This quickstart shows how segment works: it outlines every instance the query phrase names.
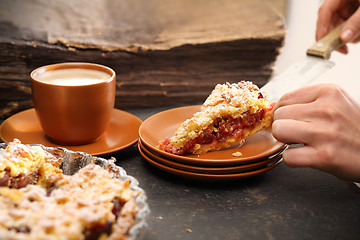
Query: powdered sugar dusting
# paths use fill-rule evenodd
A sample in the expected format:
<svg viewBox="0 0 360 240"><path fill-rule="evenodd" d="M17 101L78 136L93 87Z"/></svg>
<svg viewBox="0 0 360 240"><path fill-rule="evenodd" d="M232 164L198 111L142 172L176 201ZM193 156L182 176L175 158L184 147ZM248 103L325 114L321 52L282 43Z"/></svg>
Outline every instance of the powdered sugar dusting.
<svg viewBox="0 0 360 240"><path fill-rule="evenodd" d="M235 119L242 117L243 113L248 112L252 114L262 109L269 107L267 96L267 94L260 92L258 87L249 81L239 81L241 82L229 84L231 83L219 84L217 85L201 107L201 111L194 114L193 117L184 121L175 133L170 139L172 145L177 148L181 148L186 142L197 137L200 132L216 122L217 121L222 118L230 116Z"/></svg>

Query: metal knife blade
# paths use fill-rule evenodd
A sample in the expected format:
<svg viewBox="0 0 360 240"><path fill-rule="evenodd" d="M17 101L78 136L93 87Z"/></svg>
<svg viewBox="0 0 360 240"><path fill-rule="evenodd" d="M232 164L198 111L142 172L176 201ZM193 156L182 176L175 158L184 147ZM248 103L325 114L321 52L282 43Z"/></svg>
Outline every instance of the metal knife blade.
<svg viewBox="0 0 360 240"><path fill-rule="evenodd" d="M333 62L328 60L313 56L305 56L305 57L292 65L283 72L274 78L261 88L260 90L266 92L268 95L269 102L278 101L282 95L286 93L308 85L323 73L334 66L336 64Z"/></svg>
<svg viewBox="0 0 360 240"><path fill-rule="evenodd" d="M344 44L340 41L340 35L341 29L345 23L343 23L317 42L307 50L307 56L292 65L287 69L285 71L274 77L260 89L268 94L269 103L270 102L278 101L282 95L286 93L308 85L323 73L334 66L334 62L327 60L329 58L332 51L337 49Z"/></svg>

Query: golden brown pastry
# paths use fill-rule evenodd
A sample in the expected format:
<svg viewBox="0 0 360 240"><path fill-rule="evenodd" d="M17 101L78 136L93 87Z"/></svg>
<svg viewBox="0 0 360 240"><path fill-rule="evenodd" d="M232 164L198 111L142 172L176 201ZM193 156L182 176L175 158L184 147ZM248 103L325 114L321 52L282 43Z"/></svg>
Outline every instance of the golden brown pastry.
<svg viewBox="0 0 360 240"><path fill-rule="evenodd" d="M62 162L61 158L57 158L44 150L40 147L21 144L21 143L18 139L14 139L13 142L10 142L5 149L0 149L0 186L6 186L14 188L20 188L24 187L28 184L39 184L46 188L50 187L50 179L56 175L63 172L60 168Z"/></svg>
<svg viewBox="0 0 360 240"><path fill-rule="evenodd" d="M239 83L227 84L218 84L201 107L201 111L194 114L193 117L184 121L172 137L161 140L159 144L160 149L173 154L183 155L188 153L195 154L203 154L209 151L219 150L241 142L247 137L253 135L271 125L271 108L265 93L259 91L259 88L251 82L247 81L240 81Z"/></svg>

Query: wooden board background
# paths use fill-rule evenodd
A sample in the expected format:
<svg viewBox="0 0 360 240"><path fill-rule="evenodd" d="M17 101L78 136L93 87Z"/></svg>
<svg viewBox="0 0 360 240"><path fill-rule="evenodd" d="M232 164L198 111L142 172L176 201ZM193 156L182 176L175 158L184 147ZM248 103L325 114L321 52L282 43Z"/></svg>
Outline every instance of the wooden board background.
<svg viewBox="0 0 360 240"><path fill-rule="evenodd" d="M1 0L0 5L0 108L0 118L5 118L19 111L32 107L31 93L29 75L32 70L40 66L53 63L72 61L85 61L107 65L117 72L117 81L116 107L121 109L145 107L152 107L201 103L217 83L236 82L243 79L252 81L261 86L268 81L272 73L274 63L283 43L286 32L283 16L286 8L286 0L261 1L257 0L175 0L171 1L161 0L124 0L120 1L110 0L61 0L48 1L44 0Z"/></svg>

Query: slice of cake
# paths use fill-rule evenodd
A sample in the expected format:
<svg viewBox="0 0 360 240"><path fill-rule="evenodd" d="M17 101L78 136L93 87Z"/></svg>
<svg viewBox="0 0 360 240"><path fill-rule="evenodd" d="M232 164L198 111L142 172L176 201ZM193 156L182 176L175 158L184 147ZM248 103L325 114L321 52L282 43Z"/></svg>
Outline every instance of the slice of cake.
<svg viewBox="0 0 360 240"><path fill-rule="evenodd" d="M0 149L0 187L5 186L13 188L20 188L24 187L28 184L37 184L47 188L51 187L51 183L50 179L63 171L60 168L62 162L62 158L57 158L44 150L38 146L23 145L18 139L14 139L13 142L10 142L5 149Z"/></svg>
<svg viewBox="0 0 360 240"><path fill-rule="evenodd" d="M259 88L251 82L247 81L240 81L239 83L227 84L218 84L201 107L201 111L194 114L192 118L188 119L183 122L175 133L173 137L164 139L159 142L159 149L173 154L184 155L188 153L195 154L203 154L209 151L219 150L241 142L247 137L253 135L271 125L271 111L272 107L269 104L266 94L259 91Z"/></svg>

